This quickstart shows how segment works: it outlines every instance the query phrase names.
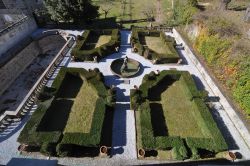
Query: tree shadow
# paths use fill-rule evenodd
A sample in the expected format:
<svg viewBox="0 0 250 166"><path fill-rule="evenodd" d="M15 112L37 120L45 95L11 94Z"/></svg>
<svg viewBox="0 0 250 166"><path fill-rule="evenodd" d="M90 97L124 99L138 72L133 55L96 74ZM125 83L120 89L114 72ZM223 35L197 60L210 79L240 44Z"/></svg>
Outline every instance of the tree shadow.
<svg viewBox="0 0 250 166"><path fill-rule="evenodd" d="M71 100L67 100L63 99L61 100L54 100L49 108L46 112L42 119L37 128L37 131L47 131L45 132L54 131L63 131L65 127L71 110L73 103L73 101Z"/></svg>
<svg viewBox="0 0 250 166"><path fill-rule="evenodd" d="M211 102L219 102L220 101L220 97L216 96L208 96L208 99L207 97L206 101Z"/></svg>
<svg viewBox="0 0 250 166"><path fill-rule="evenodd" d="M150 110L151 118L151 122L153 129L154 135L155 137L160 136L167 136L168 134L167 128L165 120L165 117L163 111L162 105L159 103L150 103Z"/></svg>
<svg viewBox="0 0 250 166"><path fill-rule="evenodd" d="M114 109L111 107L106 107L104 120L101 133L101 139L100 144L105 146L110 147L112 146L112 133L113 123L114 113Z"/></svg>
<svg viewBox="0 0 250 166"><path fill-rule="evenodd" d="M182 64L187 65L188 65L188 62L186 58L182 52L182 50L180 49L176 49L178 54L182 60Z"/></svg>
<svg viewBox="0 0 250 166"><path fill-rule="evenodd" d="M200 79L200 78L195 75L192 74L193 79L198 90L205 90L205 86L204 85Z"/></svg>
<svg viewBox="0 0 250 166"><path fill-rule="evenodd" d="M124 146L127 144L126 135L127 131L126 130L126 124L127 118L126 120L127 111L130 111L130 104L126 104L118 103L115 106L115 110L114 114L113 127L112 134L113 132L112 143L112 147L114 148ZM113 151L112 154L114 153Z"/></svg>
<svg viewBox="0 0 250 166"><path fill-rule="evenodd" d="M27 165L25 166L34 165L41 166L43 165L46 166L44 165L49 166L53 166L58 164L58 160L48 160L38 159L22 158L13 158L6 164L9 166L18 166L16 165L22 166Z"/></svg>
<svg viewBox="0 0 250 166"><path fill-rule="evenodd" d="M56 96L58 98L75 98L77 95L83 83L83 81L79 76L75 76L71 74L67 73L66 74L63 80Z"/></svg>
<svg viewBox="0 0 250 166"><path fill-rule="evenodd" d="M175 81L171 76L167 76L165 77L159 82L157 82L159 83L148 90L148 99L151 101L161 101L161 95L169 86L175 82Z"/></svg>
<svg viewBox="0 0 250 166"><path fill-rule="evenodd" d="M235 150L239 149L239 148L231 134L227 126L224 122L219 113L217 112L221 110L218 110L214 107L209 107L209 109L217 125L217 126L222 134L228 146L229 150Z"/></svg>
<svg viewBox="0 0 250 166"><path fill-rule="evenodd" d="M71 157L95 157L99 155L99 148L97 147L87 147L75 145L72 145L72 154L68 155Z"/></svg>

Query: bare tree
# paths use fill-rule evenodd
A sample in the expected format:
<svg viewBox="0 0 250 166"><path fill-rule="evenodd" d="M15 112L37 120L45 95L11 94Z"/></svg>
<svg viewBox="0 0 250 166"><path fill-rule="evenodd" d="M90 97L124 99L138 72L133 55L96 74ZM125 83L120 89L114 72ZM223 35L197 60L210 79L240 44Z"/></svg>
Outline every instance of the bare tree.
<svg viewBox="0 0 250 166"><path fill-rule="evenodd" d="M247 8L246 12L244 16L244 21L246 22L250 22L250 3L249 6Z"/></svg>
<svg viewBox="0 0 250 166"><path fill-rule="evenodd" d="M155 10L155 6L151 4L145 4L147 5L143 8L142 13L147 19L149 22L153 21L154 19Z"/></svg>
<svg viewBox="0 0 250 166"><path fill-rule="evenodd" d="M230 0L221 0L221 4L220 9L223 10L227 10L228 8L228 4L232 1Z"/></svg>
<svg viewBox="0 0 250 166"><path fill-rule="evenodd" d="M104 0L100 1L101 3L100 8L104 13L105 18L107 18L108 13L109 13L112 8L114 4L112 0Z"/></svg>

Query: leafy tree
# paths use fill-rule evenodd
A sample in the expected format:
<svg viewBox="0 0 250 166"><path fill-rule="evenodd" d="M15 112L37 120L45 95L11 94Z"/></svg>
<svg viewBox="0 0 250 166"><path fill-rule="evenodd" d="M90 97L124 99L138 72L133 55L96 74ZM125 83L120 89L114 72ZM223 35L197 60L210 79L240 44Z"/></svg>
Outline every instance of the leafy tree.
<svg viewBox="0 0 250 166"><path fill-rule="evenodd" d="M85 23L98 17L99 15L98 11L99 7L93 5L91 0L45 0L45 6L51 16L51 19L58 22L65 22L70 23L68 22L73 22L78 24Z"/></svg>

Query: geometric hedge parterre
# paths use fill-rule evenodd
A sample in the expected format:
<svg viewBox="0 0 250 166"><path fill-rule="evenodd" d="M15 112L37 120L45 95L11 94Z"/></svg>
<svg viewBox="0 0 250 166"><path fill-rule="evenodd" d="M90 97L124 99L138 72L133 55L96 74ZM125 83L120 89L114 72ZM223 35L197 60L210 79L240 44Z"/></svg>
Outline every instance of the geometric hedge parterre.
<svg viewBox="0 0 250 166"><path fill-rule="evenodd" d="M113 115L113 107L115 100L115 94L114 90L107 87L103 84L104 79L102 73L100 73L98 69L88 71L81 68L61 68L51 87L45 87L38 99L39 99L38 109L33 114L31 118L27 123L19 136L18 141L22 144L26 144L31 148L35 147L39 149L41 153L49 155L64 156L69 156L74 155L75 150L81 148L97 148L103 145L106 146L111 146Z"/></svg>
<svg viewBox="0 0 250 166"><path fill-rule="evenodd" d="M204 101L207 95L206 91L201 91L197 90L195 83L189 72L185 71L163 71L156 75L153 71L144 77L141 86L137 89L132 89L130 98L131 104L131 109L136 110L137 147L138 149L151 150L171 150L172 154L172 157L179 160L191 157L194 159L200 158L200 151L203 149L215 153L227 150L228 149L227 145L210 112ZM191 150L191 154L187 153Z"/></svg>

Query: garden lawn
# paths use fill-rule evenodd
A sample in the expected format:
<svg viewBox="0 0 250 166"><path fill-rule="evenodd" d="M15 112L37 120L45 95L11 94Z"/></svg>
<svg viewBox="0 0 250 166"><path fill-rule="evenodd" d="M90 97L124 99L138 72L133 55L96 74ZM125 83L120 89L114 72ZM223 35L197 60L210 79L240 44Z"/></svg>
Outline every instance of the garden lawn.
<svg viewBox="0 0 250 166"><path fill-rule="evenodd" d="M81 88L74 101L74 103L71 110L67 124L65 128L64 132L71 133L89 133L91 128L93 114L95 110L95 104L98 98L98 97L97 93L95 89L91 87L91 85L86 82L84 82Z"/></svg>
<svg viewBox="0 0 250 166"><path fill-rule="evenodd" d="M113 4L106 18L115 17L117 22L122 21L134 20L133 21L133 23L127 23L123 25L124 27L128 28L132 25L141 26L145 26L149 25L149 24L146 19L147 18L143 13L143 11L153 9L156 17L156 15L157 5L156 7L157 0L125 0L125 7L123 10L123 5L121 1L122 0L113 0L112 2ZM171 1L169 0L162 0L160 1L162 13L165 13L171 10ZM105 18L104 11L103 12L101 8L106 4L101 3L100 0L96 0L92 1L98 6L100 6L99 10L100 16L100 18ZM166 14L164 14L160 16L162 18L162 22L163 24L165 20L166 22L165 15Z"/></svg>
<svg viewBox="0 0 250 166"><path fill-rule="evenodd" d="M198 117L196 116L200 116L198 108L196 107L194 102L190 100L186 93L186 88L184 84L180 81L175 81L174 83L161 94L161 103L163 108L163 112L165 117L165 122L167 126L168 130L168 135L171 136L180 136L183 138L189 137L206 138L210 137L208 129L204 129L204 126L199 126L199 124L196 119L202 119L202 117Z"/></svg>
<svg viewBox="0 0 250 166"><path fill-rule="evenodd" d="M145 36L146 45L150 48L148 49L150 49L159 54L164 54L164 55L168 54L172 54L171 50L169 49L167 45L165 45L161 39L159 38L161 37L155 37Z"/></svg>
<svg viewBox="0 0 250 166"><path fill-rule="evenodd" d="M96 42L95 48L99 47L107 43L111 40L111 36L109 35L101 35L98 39L97 44Z"/></svg>

